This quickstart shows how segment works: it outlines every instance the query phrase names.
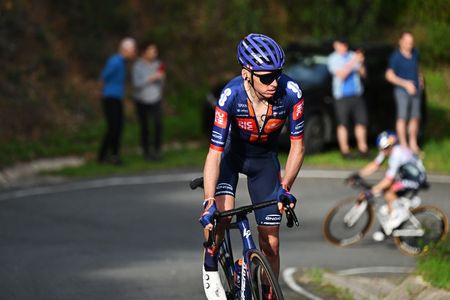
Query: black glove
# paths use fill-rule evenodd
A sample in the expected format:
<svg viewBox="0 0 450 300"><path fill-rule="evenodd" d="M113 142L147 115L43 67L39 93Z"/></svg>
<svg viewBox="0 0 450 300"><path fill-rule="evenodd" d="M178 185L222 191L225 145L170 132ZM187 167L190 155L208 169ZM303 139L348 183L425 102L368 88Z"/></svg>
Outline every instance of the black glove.
<svg viewBox="0 0 450 300"><path fill-rule="evenodd" d="M362 179L360 175L356 172L354 173L353 173L345 179L345 183L348 185L353 185L355 182L360 180L361 179Z"/></svg>

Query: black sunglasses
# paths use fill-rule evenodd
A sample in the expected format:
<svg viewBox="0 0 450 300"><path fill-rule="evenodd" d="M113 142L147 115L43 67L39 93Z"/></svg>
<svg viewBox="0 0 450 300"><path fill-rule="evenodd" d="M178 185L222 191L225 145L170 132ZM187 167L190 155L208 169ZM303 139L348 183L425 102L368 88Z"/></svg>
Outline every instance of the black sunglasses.
<svg viewBox="0 0 450 300"><path fill-rule="evenodd" d="M278 81L280 79L282 72L281 68L280 70L277 70L270 73L260 75L253 72L251 73L255 76L258 77L261 82L262 83L266 85L270 85L274 80Z"/></svg>

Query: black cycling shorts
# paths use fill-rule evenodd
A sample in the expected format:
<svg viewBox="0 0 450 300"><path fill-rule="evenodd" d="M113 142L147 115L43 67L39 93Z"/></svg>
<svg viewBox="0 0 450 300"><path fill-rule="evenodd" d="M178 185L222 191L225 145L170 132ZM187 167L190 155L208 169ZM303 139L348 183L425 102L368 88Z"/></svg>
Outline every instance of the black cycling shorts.
<svg viewBox="0 0 450 300"><path fill-rule="evenodd" d="M220 168L220 173L215 195L229 195L235 197L236 189L240 173L247 175L247 181L248 189L252 203L255 204L269 200L275 200L277 192L280 186L280 165L276 153L270 153L265 156L248 158L236 154L229 151L225 151L222 157ZM276 205L272 205L264 208L255 210L255 217L258 225L279 226L281 219L281 215Z"/></svg>

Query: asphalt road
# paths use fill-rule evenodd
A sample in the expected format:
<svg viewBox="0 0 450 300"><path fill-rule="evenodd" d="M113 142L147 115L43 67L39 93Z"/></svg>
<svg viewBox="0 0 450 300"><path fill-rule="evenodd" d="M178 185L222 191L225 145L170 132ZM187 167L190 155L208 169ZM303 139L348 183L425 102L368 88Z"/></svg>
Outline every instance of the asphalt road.
<svg viewBox="0 0 450 300"><path fill-rule="evenodd" d="M197 221L200 211L201 191L189 191L187 183L180 174L169 174L163 177L149 177L109 179L58 185L23 191L0 192L0 299L40 300L79 299L204 299L201 283L201 229ZM287 229L283 224L281 243L282 267L317 267L337 270L360 267L381 266L411 267L415 265L415 260L400 253L390 241L376 244L368 237L353 248L341 249L327 244L321 236L321 224L326 211L340 199L356 193L342 184L342 179L306 178L300 177L292 192L302 200L296 211L301 221L301 228ZM449 183L434 183L431 190L421 195L427 204L436 204L450 214ZM241 180L238 191L239 204L248 204L245 181ZM303 299L295 293L282 283L287 299Z"/></svg>

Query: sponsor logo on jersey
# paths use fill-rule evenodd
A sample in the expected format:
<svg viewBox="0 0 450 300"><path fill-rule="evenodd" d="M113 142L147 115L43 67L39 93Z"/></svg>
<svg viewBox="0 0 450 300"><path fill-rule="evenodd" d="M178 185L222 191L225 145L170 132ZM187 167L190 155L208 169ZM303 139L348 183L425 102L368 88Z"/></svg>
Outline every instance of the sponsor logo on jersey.
<svg viewBox="0 0 450 300"><path fill-rule="evenodd" d="M304 101L303 99L301 100L295 106L294 104L293 113L293 120L297 120L301 118L303 114L304 105Z"/></svg>
<svg viewBox="0 0 450 300"><path fill-rule="evenodd" d="M240 129L247 131L254 132L258 132L256 122L253 118L236 118L237 124Z"/></svg>
<svg viewBox="0 0 450 300"><path fill-rule="evenodd" d="M301 122L295 126L295 130L301 130L303 128L304 122Z"/></svg>
<svg viewBox="0 0 450 300"><path fill-rule="evenodd" d="M287 84L287 88L291 90L296 94L298 99L300 99L302 96L302 92L300 88L297 83L293 82L294 81L289 81Z"/></svg>
<svg viewBox="0 0 450 300"><path fill-rule="evenodd" d="M278 130L279 128L283 126L284 122L284 120L278 119L269 119L266 124L264 128L264 131L267 133L271 133Z"/></svg>
<svg viewBox="0 0 450 300"><path fill-rule="evenodd" d="M272 215L267 215L265 218L266 221L281 221L281 216L277 214L270 214Z"/></svg>
<svg viewBox="0 0 450 300"><path fill-rule="evenodd" d="M216 131L213 131L212 133L212 137L215 139L221 140L223 136L222 135L222 134Z"/></svg>
<svg viewBox="0 0 450 300"><path fill-rule="evenodd" d="M228 121L228 116L227 112L224 111L218 107L216 107L214 125L220 128L226 128Z"/></svg>
<svg viewBox="0 0 450 300"><path fill-rule="evenodd" d="M225 89L222 93L218 102L219 106L223 107L227 100L228 96L232 95L231 94L231 90L232 89L229 88Z"/></svg>
<svg viewBox="0 0 450 300"><path fill-rule="evenodd" d="M225 142L220 140L217 140L213 138L211 141L213 143L221 146L225 145Z"/></svg>

